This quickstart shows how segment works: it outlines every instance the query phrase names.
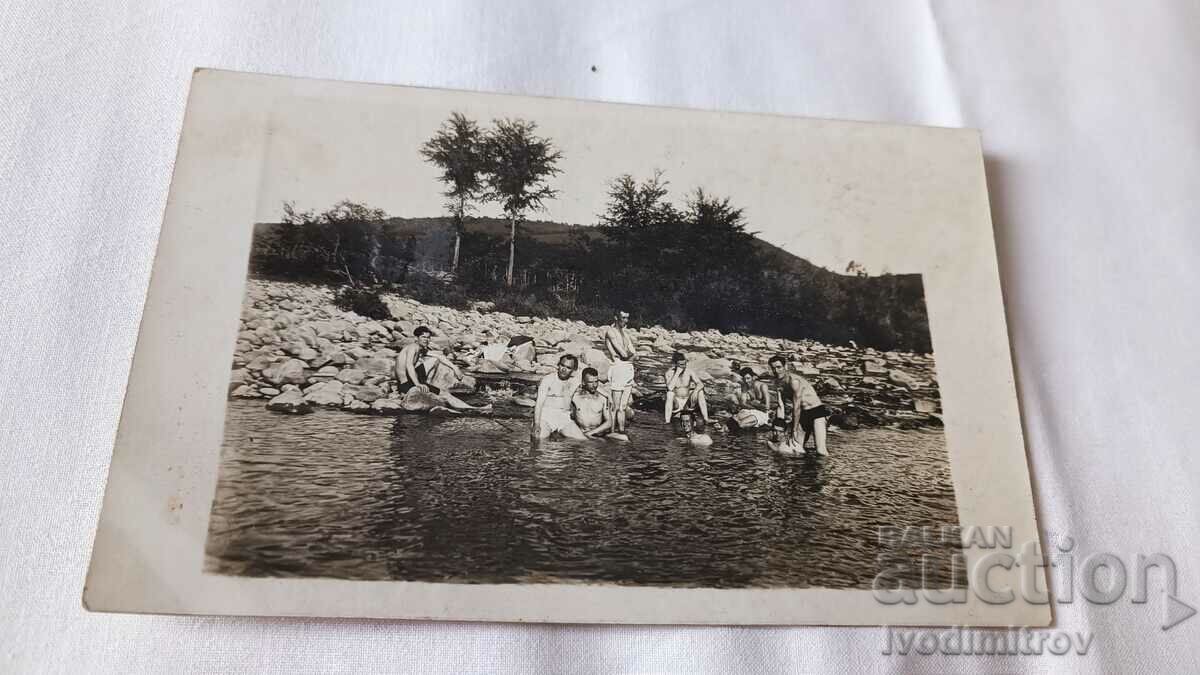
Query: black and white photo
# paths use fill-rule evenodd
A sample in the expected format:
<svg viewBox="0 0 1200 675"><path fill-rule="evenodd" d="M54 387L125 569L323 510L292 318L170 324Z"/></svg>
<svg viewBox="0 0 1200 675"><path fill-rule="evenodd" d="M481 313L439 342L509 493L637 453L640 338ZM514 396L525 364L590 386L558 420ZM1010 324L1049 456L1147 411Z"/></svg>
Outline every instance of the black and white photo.
<svg viewBox="0 0 1200 675"><path fill-rule="evenodd" d="M956 605L891 606L880 591L966 592L979 553L961 533L974 527L1004 527L1036 539L979 153L974 132L691 111L203 72L197 74L113 471L110 497L130 485L149 440L171 450L152 461L180 506L160 526L188 552L177 557L155 549L146 568L168 570L160 583L182 592L148 601L107 594L95 604L175 611L255 612L476 619L722 623L936 622L959 616L1005 623L1043 621L1037 606L989 607L974 597ZM109 564L130 544L114 537L129 497L102 518L91 587L128 590L132 582ZM186 370L166 379L160 365L172 359ZM896 542L891 532L939 533Z"/></svg>

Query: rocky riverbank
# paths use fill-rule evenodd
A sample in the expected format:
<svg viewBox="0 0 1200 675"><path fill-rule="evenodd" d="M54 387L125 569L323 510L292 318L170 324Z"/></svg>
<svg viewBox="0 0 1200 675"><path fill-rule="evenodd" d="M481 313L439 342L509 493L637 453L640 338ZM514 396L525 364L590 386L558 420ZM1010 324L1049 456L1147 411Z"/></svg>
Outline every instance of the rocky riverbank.
<svg viewBox="0 0 1200 675"><path fill-rule="evenodd" d="M460 380L443 369L433 383L468 398L475 396L525 406L539 375L550 371L561 353L573 353L607 377L609 362L600 349L604 327L568 320L517 316L490 310L488 303L477 303L471 311L428 305L395 295L383 296L395 320L376 321L336 308L328 288L303 284L249 280L243 307L229 390L232 398L264 399L269 410L302 414L319 405L382 414L426 410L437 403L416 391L403 398L396 393L394 369L396 355L418 325L428 325L435 333L434 345L447 351L465 374ZM807 377L834 413L832 424L843 427L894 425L906 428L942 424L933 356L817 343L705 331L684 333L653 326L632 329L639 350L637 395L648 408L665 386L663 375L672 351L682 351L705 380L711 409L726 408L738 386L730 371L735 362L765 374L767 359L776 352L790 355L793 368ZM510 338L521 335L533 338L533 347L502 354Z"/></svg>

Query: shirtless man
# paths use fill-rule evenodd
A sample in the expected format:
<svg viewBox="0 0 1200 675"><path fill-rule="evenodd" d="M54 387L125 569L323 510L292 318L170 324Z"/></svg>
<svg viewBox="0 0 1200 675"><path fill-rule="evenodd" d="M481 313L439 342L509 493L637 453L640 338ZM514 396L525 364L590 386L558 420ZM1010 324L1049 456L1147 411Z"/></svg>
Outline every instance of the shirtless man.
<svg viewBox="0 0 1200 675"><path fill-rule="evenodd" d="M699 376L688 366L685 355L679 352L675 352L672 358L673 366L666 374L666 384L667 390L664 411L664 421L669 424L673 416L684 411L688 411L698 408L704 422L708 424L709 420L703 382Z"/></svg>
<svg viewBox="0 0 1200 675"><path fill-rule="evenodd" d="M586 437L591 438L612 438L616 440L629 440L624 435L614 432L609 434L614 420L611 411L611 402L607 396L599 392L599 378L597 369L587 367L582 372L580 386L571 399L573 418Z"/></svg>
<svg viewBox="0 0 1200 675"><path fill-rule="evenodd" d="M703 419L698 417L692 412L684 412L679 416L680 430L683 436L682 443L698 447L707 447L713 445L713 438L705 432L705 423Z"/></svg>
<svg viewBox="0 0 1200 675"><path fill-rule="evenodd" d="M457 378L461 379L462 373L444 354L429 351L432 332L427 326L420 326L413 331L416 341L405 346L398 355L395 369L399 393L402 395L415 388L420 388L429 393L442 399L452 408L458 410L489 410L491 406L476 407L468 404L449 393L429 384L429 380L440 367L444 366L452 370Z"/></svg>
<svg viewBox="0 0 1200 675"><path fill-rule="evenodd" d="M757 376L751 368L745 367L738 370L740 391L734 396L739 408L733 419L738 428L745 429L751 429L770 425L771 397L769 388L765 382L758 381Z"/></svg>
<svg viewBox="0 0 1200 675"><path fill-rule="evenodd" d="M775 355L769 360L768 364L780 389L780 397L778 408L781 416L785 418L789 435L784 440L795 454L804 454L803 449L810 435L815 438L816 450L819 455L827 455L826 441L828 409L823 405L811 383L799 374L788 370L786 360L783 356ZM791 403L790 420L785 417L785 402Z"/></svg>
<svg viewBox="0 0 1200 675"><path fill-rule="evenodd" d="M545 375L539 383L531 428L531 437L535 439L546 439L556 432L569 439L584 440L588 438L572 418L572 400L579 383L573 376L578 364L578 358L568 353L560 358L555 372Z"/></svg>
<svg viewBox="0 0 1200 675"><path fill-rule="evenodd" d="M605 329L604 338L605 348L609 357L613 362L609 372L609 384L611 389L615 411L615 432L624 434L626 427L626 410L631 400L635 374L633 360L636 355L636 346L626 329L630 313L620 310L614 317L614 323Z"/></svg>

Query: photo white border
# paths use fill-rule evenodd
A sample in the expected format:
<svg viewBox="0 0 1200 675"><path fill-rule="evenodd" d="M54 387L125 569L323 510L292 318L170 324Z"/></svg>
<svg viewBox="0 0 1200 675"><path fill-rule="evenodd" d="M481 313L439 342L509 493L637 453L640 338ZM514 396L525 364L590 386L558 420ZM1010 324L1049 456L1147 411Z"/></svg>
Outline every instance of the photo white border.
<svg viewBox="0 0 1200 675"><path fill-rule="evenodd" d="M928 209L927 227L913 233L906 259L920 259L960 524L1011 527L1014 542L1039 541L1016 395L978 132L974 131L725 113L301 79L197 69L194 77L84 593L85 607L97 611L186 614L304 616L588 623L1046 626L1052 621L1049 604L986 604L970 593L965 604L882 605L870 590L790 589L701 589L572 584L467 584L232 577L203 573L209 513L216 489L231 360L246 283L246 270L273 109L285 98L344 99L348 104L438 106L447 111L487 98L502 98L536 120L540 109L623 116L632 125L642 116L673 116L697 133L768 128L782 135L827 134L854 136L858 148L878 142L878 161L893 163L900 186L940 190L937 206ZM868 227L842 232L851 246L868 238ZM986 550L966 549L968 567Z"/></svg>

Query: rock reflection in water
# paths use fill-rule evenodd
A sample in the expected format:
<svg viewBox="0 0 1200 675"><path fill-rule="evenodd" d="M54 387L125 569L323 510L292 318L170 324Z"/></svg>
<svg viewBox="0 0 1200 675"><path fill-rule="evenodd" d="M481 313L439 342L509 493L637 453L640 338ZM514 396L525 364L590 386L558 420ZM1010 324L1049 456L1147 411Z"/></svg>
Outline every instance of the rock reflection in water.
<svg viewBox="0 0 1200 675"><path fill-rule="evenodd" d="M880 567L877 527L957 524L957 514L942 431L873 429L831 435L829 457L782 458L768 451L761 437L719 434L711 448L684 447L653 415L639 415L631 426L632 443L547 441L530 445L527 417L404 417L386 418L322 410L306 417L286 418L264 411L260 402L230 402L218 486L210 524L206 570L218 574L493 583L553 581L673 586L869 588ZM932 545L925 553L945 562L955 549ZM949 584L948 564L939 564L932 581Z"/></svg>

